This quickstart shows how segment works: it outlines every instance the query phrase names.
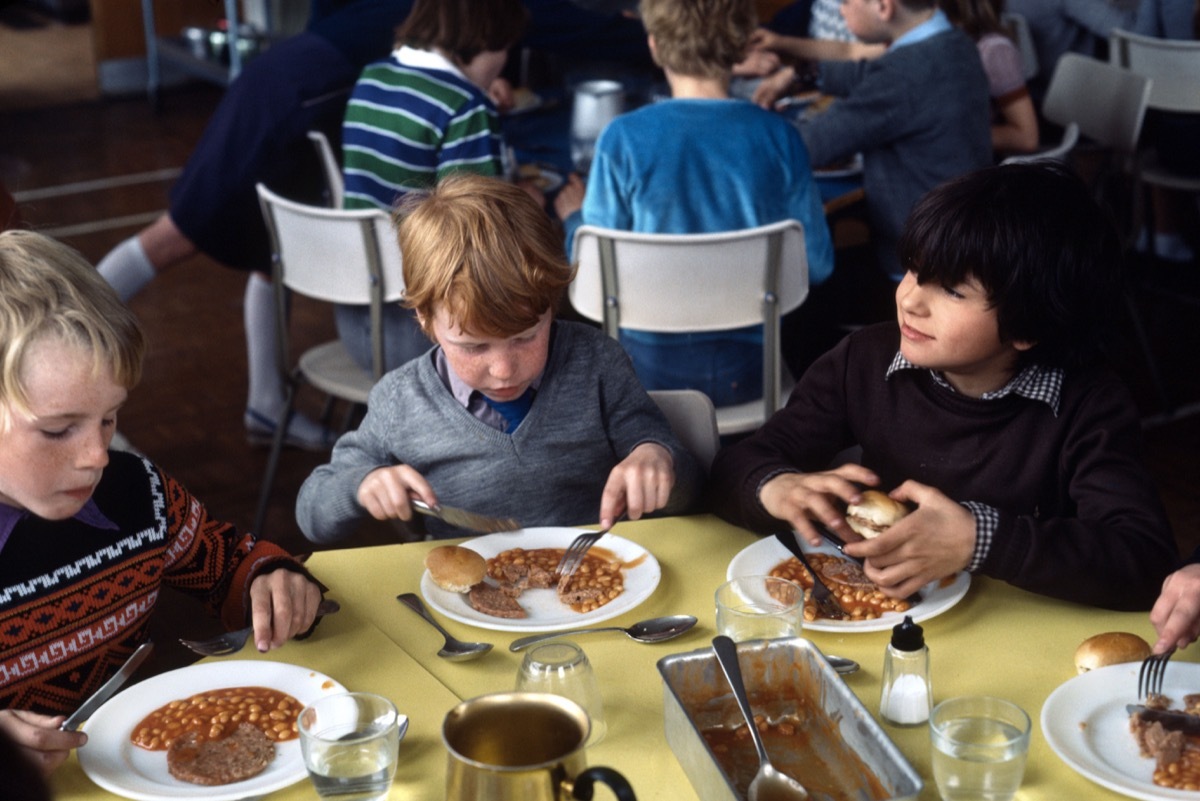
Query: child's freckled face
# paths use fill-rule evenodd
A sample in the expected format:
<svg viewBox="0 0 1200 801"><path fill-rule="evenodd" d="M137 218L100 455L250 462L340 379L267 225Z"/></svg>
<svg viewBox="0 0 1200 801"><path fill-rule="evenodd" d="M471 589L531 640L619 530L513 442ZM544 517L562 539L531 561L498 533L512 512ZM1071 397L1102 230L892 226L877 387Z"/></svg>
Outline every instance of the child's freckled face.
<svg viewBox="0 0 1200 801"><path fill-rule="evenodd" d="M433 318L433 332L455 374L469 386L496 402L507 402L519 398L544 369L547 359L552 314L548 309L533 327L513 337L503 338L472 335L463 331L444 309L439 308Z"/></svg>
<svg viewBox="0 0 1200 801"><path fill-rule="evenodd" d="M1001 387L1012 376L1018 351L1027 348L1023 343L1003 343L1000 338L996 313L990 306L984 288L974 279L950 288L934 282L919 284L914 273L909 270L898 286L896 293L897 312L901 335L900 349L906 359L918 366L941 371L949 382L959 390L975 396Z"/></svg>
<svg viewBox="0 0 1200 801"><path fill-rule="evenodd" d="M114 382L110 369L94 376L91 352L55 337L44 337L30 344L21 373L32 418L10 408L8 428L0 428L0 501L50 520L66 519L77 513L91 496L108 462L107 450L115 432L116 414L128 395L126 389Z"/></svg>

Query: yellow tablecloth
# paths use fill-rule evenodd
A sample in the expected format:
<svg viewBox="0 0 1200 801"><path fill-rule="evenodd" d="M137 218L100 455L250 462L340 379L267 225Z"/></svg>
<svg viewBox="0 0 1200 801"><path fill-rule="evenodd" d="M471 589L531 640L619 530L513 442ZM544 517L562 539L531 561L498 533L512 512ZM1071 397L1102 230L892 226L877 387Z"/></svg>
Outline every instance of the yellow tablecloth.
<svg viewBox="0 0 1200 801"><path fill-rule="evenodd" d="M319 552L307 563L345 610L324 622L310 641L293 643L265 657L302 664L331 675L350 688L376 691L393 699L412 720L391 799L441 799L446 756L439 734L442 717L459 699L512 688L521 656L506 649L519 634L491 631L440 618L457 637L493 642L496 649L478 661L456 664L436 657L442 636L394 599L399 592L418 591L424 554L438 542ZM662 716L662 684L655 662L666 655L708 647L715 632L714 589L723 581L731 558L756 540L754 535L709 516L620 523L614 532L651 550L662 566L662 580L655 593L639 607L603 625L628 625L643 618L678 613L698 616L699 625L681 638L657 645L638 644L617 633L578 636L595 667L603 690L608 729L605 740L588 751L589 764L613 766L629 778L640 799L696 799L696 795L666 742ZM1043 700L1074 673L1073 650L1086 636L1106 630L1129 630L1151 639L1153 632L1144 613L1114 613L1051 600L984 578L975 579L966 597L952 609L922 623L931 652L934 701L962 694L992 694L1016 702L1034 721L1026 778L1017 797L1023 801L1061 801L1074 798L1113 799L1122 797L1076 774L1057 757L1043 738L1039 721ZM856 659L864 667L847 682L871 712L877 712L880 670L888 632L840 634L813 631L806 634L823 651ZM931 776L927 729L884 726L886 731L927 782L921 799L937 799ZM55 778L59 799L96 799L112 797L90 783L73 759ZM304 783L268 796L273 799L313 798L312 790Z"/></svg>

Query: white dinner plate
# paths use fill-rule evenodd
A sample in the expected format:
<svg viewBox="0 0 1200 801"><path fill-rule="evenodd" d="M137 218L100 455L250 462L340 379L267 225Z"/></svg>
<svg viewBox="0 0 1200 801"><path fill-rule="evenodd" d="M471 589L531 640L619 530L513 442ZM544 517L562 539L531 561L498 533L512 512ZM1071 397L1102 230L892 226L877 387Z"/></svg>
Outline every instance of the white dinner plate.
<svg viewBox="0 0 1200 801"><path fill-rule="evenodd" d="M1123 795L1148 801L1161 801L1165 799L1186 799L1196 801L1200 793L1162 788L1152 783L1155 760L1141 757L1130 729L1126 704L1137 703L1137 681L1141 663L1135 662L1104 667L1076 676L1055 689L1046 700L1041 710L1041 727L1048 744L1068 766L1088 779ZM1182 708L1182 696L1195 692L1200 683L1200 663L1172 662L1166 672L1162 693L1172 699L1173 708Z"/></svg>
<svg viewBox="0 0 1200 801"><path fill-rule="evenodd" d="M539 189L544 192L554 192L564 184L564 177L560 172L540 164L531 165L523 165L518 174L519 180L532 180ZM536 173L531 172L536 168Z"/></svg>
<svg viewBox="0 0 1200 801"><path fill-rule="evenodd" d="M465 595L441 589L435 584L427 571L421 577L420 590L426 602L440 612L457 621L495 631L540 632L587 626L607 620L634 609L653 593L661 578L661 568L655 557L638 544L611 533L601 538L593 548L608 550L624 563L624 590L617 598L593 611L585 613L575 612L559 600L555 589L534 589L523 592L518 601L529 615L523 619L500 618L477 611L468 604ZM489 559L509 549L566 548L584 529L561 527L526 528L518 532L491 534L461 543Z"/></svg>
<svg viewBox="0 0 1200 801"><path fill-rule="evenodd" d="M727 579L740 576L769 574L772 569L792 555L773 537L765 537L740 551L731 561L727 570ZM903 614L911 615L916 623L935 616L956 605L965 596L970 584L970 575L960 571L950 583L932 582L921 589L923 600ZM837 632L869 632L890 630L903 619L901 613L889 612L874 620L847 621L821 619L803 622L806 630ZM820 553L841 556L835 547L826 542L816 548L798 539L804 553Z"/></svg>
<svg viewBox="0 0 1200 801"><path fill-rule="evenodd" d="M515 115L525 113L539 109L544 105L544 100L542 96L536 92L525 87L520 87L513 90L513 105L506 113L510 115Z"/></svg>
<svg viewBox="0 0 1200 801"><path fill-rule="evenodd" d="M209 689L257 686L283 691L305 705L323 695L346 691L340 683L316 671L294 665L267 661L232 660L197 664L150 677L112 697L93 714L84 727L89 743L77 751L80 765L92 781L110 792L139 801L234 801L260 796L293 784L307 776L298 739L277 743L275 757L263 772L247 780L220 786L203 786L177 780L168 772L166 751L148 751L131 743L133 728L149 714L173 700L182 699Z"/></svg>

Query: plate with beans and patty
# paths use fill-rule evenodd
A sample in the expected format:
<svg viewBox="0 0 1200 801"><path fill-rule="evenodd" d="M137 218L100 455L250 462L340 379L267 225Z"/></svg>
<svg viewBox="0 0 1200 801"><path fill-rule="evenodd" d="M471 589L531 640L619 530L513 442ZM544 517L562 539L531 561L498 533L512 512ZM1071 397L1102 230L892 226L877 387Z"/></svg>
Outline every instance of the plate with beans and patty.
<svg viewBox="0 0 1200 801"><path fill-rule="evenodd" d="M523 618L496 617L471 607L465 594L452 592L438 587L426 570L421 579L421 594L429 605L451 619L490 630L528 633L553 631L590 625L611 619L637 607L653 593L661 578L661 567L653 555L636 543L611 533L602 538L589 550L589 560L597 571L591 574L599 586L609 588L619 584L620 589L600 605L573 609L560 599L555 589L527 589L516 598L527 615ZM461 546L479 552L489 563L489 577L484 580L496 584L502 563L517 559L531 559L543 562L546 569L552 570L561 554L584 529L564 527L523 528L519 532L492 534L462 542ZM575 579L585 585L592 579L582 569Z"/></svg>
<svg viewBox="0 0 1200 801"><path fill-rule="evenodd" d="M300 708L322 696L346 691L340 683L321 673L295 665L267 661L233 660L192 665L148 678L112 697L84 725L89 744L77 751L80 765L91 780L106 790L137 801L179 801L186 798L207 801L231 801L264 795L306 778L307 774L292 723ZM204 735L222 736L211 728L221 716L252 718L275 743L274 756L263 771L250 778L226 784L207 786L183 781L171 775L164 743L156 743L147 730L185 721L183 712L174 711L189 706L204 709L191 716L191 720L211 719Z"/></svg>
<svg viewBox="0 0 1200 801"><path fill-rule="evenodd" d="M901 621L906 613L918 622L942 613L956 604L964 597L970 585L970 575L963 571L921 588L922 600L914 605L888 598L866 579L856 565L827 543L814 547L798 538L800 546L833 591L848 594L842 605L863 616L859 619L829 620L815 615L815 604L806 600L805 629L843 633L888 631ZM797 582L806 588L806 599L812 584L799 562L773 537L766 537L745 548L732 559L727 570L727 578L752 575L777 575ZM835 577L845 577L847 584L839 584Z"/></svg>

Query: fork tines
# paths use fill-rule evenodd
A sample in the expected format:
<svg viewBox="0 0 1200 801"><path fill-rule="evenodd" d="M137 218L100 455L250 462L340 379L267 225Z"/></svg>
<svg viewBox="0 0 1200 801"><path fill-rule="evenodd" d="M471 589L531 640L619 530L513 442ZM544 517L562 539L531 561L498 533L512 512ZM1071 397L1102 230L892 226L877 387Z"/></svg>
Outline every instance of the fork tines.
<svg viewBox="0 0 1200 801"><path fill-rule="evenodd" d="M1138 684L1138 698L1145 698L1151 695L1160 695L1165 677L1165 671L1169 660L1175 651L1173 647L1162 654L1154 654L1144 660L1139 671Z"/></svg>
<svg viewBox="0 0 1200 801"><path fill-rule="evenodd" d="M572 577L582 563L585 555L591 547L605 532L589 532L577 536L566 550L556 569L556 573L563 579Z"/></svg>

